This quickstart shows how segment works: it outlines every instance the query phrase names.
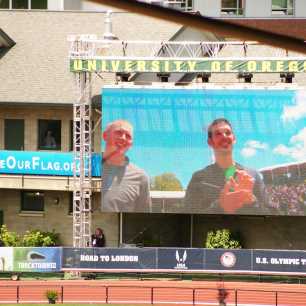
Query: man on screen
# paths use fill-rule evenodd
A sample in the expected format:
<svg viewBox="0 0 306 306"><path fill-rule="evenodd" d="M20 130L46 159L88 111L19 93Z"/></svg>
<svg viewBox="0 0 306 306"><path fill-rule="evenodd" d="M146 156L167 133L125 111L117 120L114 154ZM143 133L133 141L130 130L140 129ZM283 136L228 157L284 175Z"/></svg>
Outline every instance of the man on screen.
<svg viewBox="0 0 306 306"><path fill-rule="evenodd" d="M265 214L266 200L265 186L258 172L247 168L235 162L233 158L233 147L236 142L236 139L229 121L223 118L215 119L209 126L208 131L208 145L212 148L215 159L215 163L205 168L194 173L191 180L188 185L185 200L186 204L195 212L202 213L253 214Z"/></svg>
<svg viewBox="0 0 306 306"><path fill-rule="evenodd" d="M151 212L151 204L149 190L149 181L148 177L143 170L130 163L126 153L133 144L133 128L131 124L124 120L116 120L107 125L103 134L103 139L105 142L105 150L103 154L102 167L102 211L123 212Z"/></svg>

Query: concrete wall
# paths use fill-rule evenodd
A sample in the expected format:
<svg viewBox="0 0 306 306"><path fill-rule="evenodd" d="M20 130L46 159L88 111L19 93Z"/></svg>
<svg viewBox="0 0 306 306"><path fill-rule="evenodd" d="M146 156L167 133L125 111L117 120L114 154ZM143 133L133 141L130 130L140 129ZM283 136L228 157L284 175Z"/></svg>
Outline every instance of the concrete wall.
<svg viewBox="0 0 306 306"><path fill-rule="evenodd" d="M64 8L64 0L48 0L48 10L63 10Z"/></svg>
<svg viewBox="0 0 306 306"><path fill-rule="evenodd" d="M295 0L295 8L294 6L295 17L306 17L306 8L305 1L303 0Z"/></svg>
<svg viewBox="0 0 306 306"><path fill-rule="evenodd" d="M246 0L245 3L245 12L244 17L250 17L254 18L259 17L263 18L266 17L271 17L271 14L272 4L271 0L255 0L257 1L251 0Z"/></svg>
<svg viewBox="0 0 306 306"><path fill-rule="evenodd" d="M209 216L201 215L197 216L194 216L194 247L203 247L208 230L227 228L234 232L239 231L244 242L243 244L244 248L263 249L299 249L303 250L306 249L305 228L306 217L288 217L282 216L278 217L248 216Z"/></svg>
<svg viewBox="0 0 306 306"><path fill-rule="evenodd" d="M194 11L199 11L202 15L212 17L220 17L221 13L221 0L194 0L194 3L193 8L194 6Z"/></svg>
<svg viewBox="0 0 306 306"><path fill-rule="evenodd" d="M40 213L21 212L21 192L18 190L0 189L0 208L3 212L3 220L10 231L15 231L21 235L25 233L26 230L38 229L44 231L52 231L53 229L60 234L60 238L62 246L73 246L72 233L72 225L73 219L71 214L69 214L69 203L70 195L68 192L50 191L44 191L45 195L44 212ZM105 233L107 246L112 247L117 247L119 242L119 221L118 214L114 213L100 213L100 194L95 194L93 197L93 201L92 228L101 227ZM59 197L59 203L55 204L55 198Z"/></svg>
<svg viewBox="0 0 306 306"><path fill-rule="evenodd" d="M17 43L0 59L0 102L51 104L72 104L77 98L74 75L69 70L69 61L68 56L69 48L68 35L85 34L95 34L101 39L104 33L104 21L105 13L61 11L0 11L0 22L2 30ZM180 27L176 24L125 12L115 12L112 19L114 35L120 39L131 40L167 40L175 34ZM93 76L93 86L92 95L100 95L103 84L113 84L115 79L113 74L103 74L103 79L98 75Z"/></svg>
<svg viewBox="0 0 306 306"><path fill-rule="evenodd" d="M73 112L72 105L65 106L47 105L26 105L12 106L12 104L6 104L0 106L0 150L4 148L4 119L24 119L25 126L24 131L25 132L24 139L25 151L36 151L38 148L38 119L55 120L61 120L61 151L70 151L70 146L71 132L70 128L73 117ZM93 134L93 147L96 152L100 152L101 131L101 127L99 124ZM94 126L99 119L100 114L94 111L93 112L93 120Z"/></svg>

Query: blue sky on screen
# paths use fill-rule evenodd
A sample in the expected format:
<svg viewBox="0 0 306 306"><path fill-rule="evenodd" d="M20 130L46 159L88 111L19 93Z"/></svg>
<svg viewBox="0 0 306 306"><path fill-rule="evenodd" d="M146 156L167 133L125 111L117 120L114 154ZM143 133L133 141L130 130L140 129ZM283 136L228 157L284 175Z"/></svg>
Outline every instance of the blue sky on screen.
<svg viewBox="0 0 306 306"><path fill-rule="evenodd" d="M103 88L102 98L103 128L110 122L119 119L129 120L134 125L134 145L127 154L133 163L144 169L152 177L167 172L174 173L186 188L193 172L202 168L213 162L212 152L207 145L207 127L214 119L223 117L231 122L237 141L234 150L235 160L245 166L256 169L266 168L272 166L306 160L306 91L276 89L242 89L236 90L222 89L168 89L146 88Z"/></svg>

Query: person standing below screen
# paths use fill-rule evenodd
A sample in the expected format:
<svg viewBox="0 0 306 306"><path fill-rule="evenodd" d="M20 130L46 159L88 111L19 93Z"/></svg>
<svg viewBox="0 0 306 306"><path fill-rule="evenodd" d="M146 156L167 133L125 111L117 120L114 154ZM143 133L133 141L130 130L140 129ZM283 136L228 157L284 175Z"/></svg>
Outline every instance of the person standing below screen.
<svg viewBox="0 0 306 306"><path fill-rule="evenodd" d="M107 125L103 134L103 139L105 142L105 150L103 154L102 165L102 211L121 212L151 212L151 203L149 189L149 181L148 177L144 171L131 163L126 155L126 153L131 147L133 143L133 127L128 121L122 120L117 120Z"/></svg>
<svg viewBox="0 0 306 306"><path fill-rule="evenodd" d="M185 203L193 212L202 213L216 213L239 214L263 214L267 213L267 198L264 184L261 177L257 171L245 167L235 162L233 158L233 147L236 142L236 139L229 121L223 118L215 119L209 126L208 131L208 145L212 148L215 159L215 163L205 168L194 173L191 180L188 185L185 198Z"/></svg>
<svg viewBox="0 0 306 306"><path fill-rule="evenodd" d="M105 237L103 232L101 228L96 228L95 233L91 236L92 246L93 247L105 247Z"/></svg>

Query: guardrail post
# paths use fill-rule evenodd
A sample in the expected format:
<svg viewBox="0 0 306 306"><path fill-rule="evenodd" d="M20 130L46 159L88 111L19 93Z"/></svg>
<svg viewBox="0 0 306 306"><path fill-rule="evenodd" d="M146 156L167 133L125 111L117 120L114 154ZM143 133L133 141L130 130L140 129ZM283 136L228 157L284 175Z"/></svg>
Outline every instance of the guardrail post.
<svg viewBox="0 0 306 306"><path fill-rule="evenodd" d="M63 305L63 299L64 291L64 287L65 286L61 285L61 302Z"/></svg>
<svg viewBox="0 0 306 306"><path fill-rule="evenodd" d="M275 305L277 306L278 304L278 293L276 290L275 295Z"/></svg>
<svg viewBox="0 0 306 306"><path fill-rule="evenodd" d="M106 287L106 296L105 300L106 304L108 304L109 296L108 298L109 290L108 291L109 287L107 285Z"/></svg>
<svg viewBox="0 0 306 306"><path fill-rule="evenodd" d="M154 300L153 295L154 288L152 286L151 289L151 304L153 305Z"/></svg>
<svg viewBox="0 0 306 306"><path fill-rule="evenodd" d="M239 290L235 289L235 306L239 305L238 304L238 291Z"/></svg>
<svg viewBox="0 0 306 306"><path fill-rule="evenodd" d="M15 302L19 303L19 297L20 299L19 292L19 285L17 285L17 296L16 297L17 301Z"/></svg>
<svg viewBox="0 0 306 306"><path fill-rule="evenodd" d="M192 305L195 305L195 290L197 289L193 288L192 302Z"/></svg>

